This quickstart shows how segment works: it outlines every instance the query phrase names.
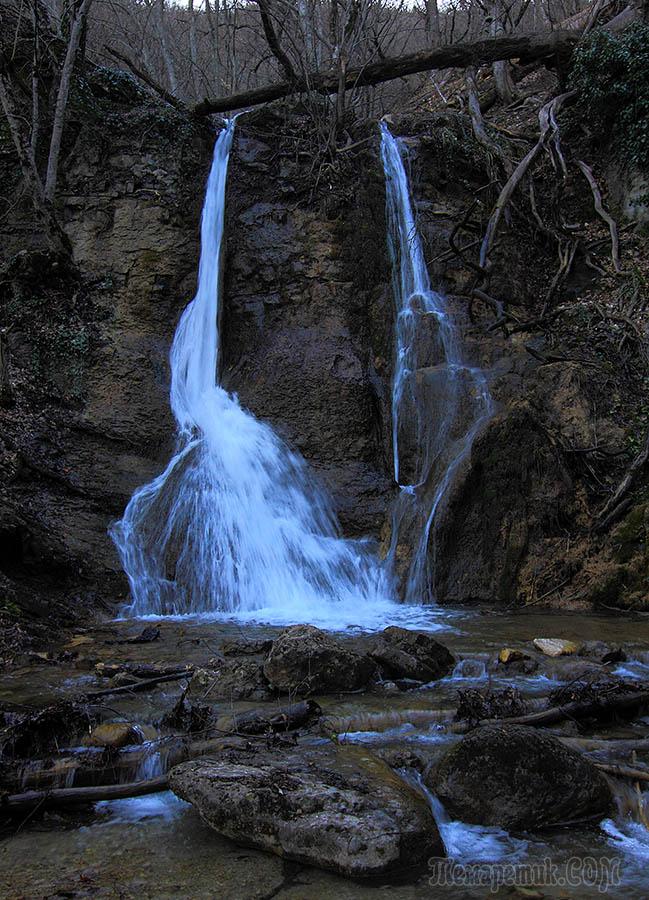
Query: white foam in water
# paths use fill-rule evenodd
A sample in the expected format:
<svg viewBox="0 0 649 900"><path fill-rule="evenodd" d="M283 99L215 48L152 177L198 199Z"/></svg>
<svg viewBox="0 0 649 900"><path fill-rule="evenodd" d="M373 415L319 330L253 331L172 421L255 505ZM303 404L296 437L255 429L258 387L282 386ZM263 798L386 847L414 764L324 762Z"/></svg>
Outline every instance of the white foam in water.
<svg viewBox="0 0 649 900"><path fill-rule="evenodd" d="M465 864L473 862L498 862L506 859L508 863L520 862L528 855L529 843L524 840L515 838L501 828L468 824L450 818L441 802L425 785L419 773L410 772L402 773L403 777L415 785L427 798L440 833L447 857L459 863Z"/></svg>
<svg viewBox="0 0 649 900"><path fill-rule="evenodd" d="M375 628L391 621L408 621L409 611L392 602L394 592L389 569L381 564L367 542L343 540L329 499L312 478L303 459L288 448L267 424L257 420L217 383L218 357L219 271L224 222L226 177L235 124L231 119L218 137L208 180L201 223L201 250L197 294L181 316L171 349L171 406L177 425L177 451L159 477L135 492L121 520L110 529L131 587L132 601L126 612L130 616L201 614L233 616L240 620L283 624L307 621L334 629L352 625Z"/></svg>
<svg viewBox="0 0 649 900"><path fill-rule="evenodd" d="M455 666L450 676L446 676L445 680L457 682L474 681L482 681L487 679L488 675L485 662L483 660L466 658L458 661Z"/></svg>
<svg viewBox="0 0 649 900"><path fill-rule="evenodd" d="M488 682L489 686L495 688L507 687L512 685L512 677L505 672L491 671L487 670L486 665L482 660L474 659L467 659L458 661L452 673L439 680L421 686L420 691L435 689L441 685L462 685ZM529 694L545 693L551 688L555 688L564 683L558 679L542 674L534 675L516 675L515 683L518 688Z"/></svg>
<svg viewBox="0 0 649 900"><path fill-rule="evenodd" d="M435 612L420 605L430 600L429 541L435 513L482 423L492 414L492 403L483 371L463 364L458 331L439 294L432 292L410 201L407 179L398 144L382 124L381 152L386 178L386 196L396 309L397 350L393 388L394 475L402 490L394 511L391 547L386 561L381 563L371 542L343 539L331 502L299 455L291 451L266 424L257 420L218 384L219 279L228 164L235 124L230 119L216 141L201 220L201 248L197 294L183 312L172 343L170 404L176 422L177 450L161 474L134 493L121 520L110 529L130 584L132 601L124 613L129 616L209 616L280 625L307 621L333 631L355 626L364 630L399 624L436 630ZM436 318L437 336L421 362L432 372L441 370L441 393L435 405L418 394L418 343L427 315ZM407 517L417 520L414 557L405 584L406 605L396 603L395 562L401 525ZM415 478L402 479L400 447L402 426L411 419L416 425L416 444L423 448Z"/></svg>
<svg viewBox="0 0 649 900"><path fill-rule="evenodd" d="M622 875L623 881L629 884L637 881L646 887L647 867L649 860L649 833L642 823L627 817L622 821L615 822L611 819L603 820L600 824L601 829L607 836L609 846L623 857Z"/></svg>
<svg viewBox="0 0 649 900"><path fill-rule="evenodd" d="M133 798L109 801L101 801L96 804L96 810L105 814L108 818L101 824L108 825L132 824L155 818L171 821L191 805L176 796L170 791L166 791Z"/></svg>
<svg viewBox="0 0 649 900"><path fill-rule="evenodd" d="M390 601L364 603L361 598L352 611L333 604L309 611L308 622L320 628L333 632L371 632L393 625L433 632L441 630L455 631L451 623L457 613L433 607L398 603ZM199 622L203 621L247 624L252 625L270 625L280 627L306 621L303 605L281 607L263 607L253 610L241 610L234 612L207 611L203 613L167 614L152 614L136 616L141 621L158 621L162 619L169 621Z"/></svg>
<svg viewBox="0 0 649 900"><path fill-rule="evenodd" d="M364 744L385 744L395 740L408 743L433 744L458 740L457 735L448 733L442 725L431 725L429 729L425 731L417 728L411 723L405 723L400 726L382 731L365 731L349 732L339 735L338 739L341 743Z"/></svg>
<svg viewBox="0 0 649 900"><path fill-rule="evenodd" d="M625 663L619 665L613 670L612 674L622 678L626 678L634 680L649 680L649 664L638 660L630 660Z"/></svg>

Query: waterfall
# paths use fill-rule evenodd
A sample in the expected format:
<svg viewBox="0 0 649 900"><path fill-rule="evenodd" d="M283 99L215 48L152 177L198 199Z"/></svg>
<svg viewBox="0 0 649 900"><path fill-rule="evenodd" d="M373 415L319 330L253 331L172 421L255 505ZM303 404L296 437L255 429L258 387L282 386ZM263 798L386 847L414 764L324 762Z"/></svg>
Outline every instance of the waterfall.
<svg viewBox="0 0 649 900"><path fill-rule="evenodd" d="M391 577L366 542L343 540L329 499L310 474L304 461L284 444L267 424L257 420L218 384L219 269L223 234L227 169L235 124L231 119L217 139L206 190L201 223L201 249L197 294L182 314L171 348L171 407L177 426L177 450L160 476L134 493L122 518L110 529L131 587L132 603L126 612L131 615L228 614L271 622L312 622L335 628L355 623L372 628L402 616L405 610L391 600Z"/></svg>
<svg viewBox="0 0 649 900"><path fill-rule="evenodd" d="M404 556L401 546L403 539L413 548L406 572L401 573L407 602L431 602L434 598L433 588L434 554L433 526L436 515L457 470L468 454L477 433L493 412L493 405L484 371L464 364L459 330L442 295L432 289L412 204L401 142L393 137L386 123L381 121L381 156L386 180L386 212L388 245L392 268L392 283L395 308L395 351L391 401L393 468L399 494L393 510L391 544L387 559L398 568L398 560Z"/></svg>

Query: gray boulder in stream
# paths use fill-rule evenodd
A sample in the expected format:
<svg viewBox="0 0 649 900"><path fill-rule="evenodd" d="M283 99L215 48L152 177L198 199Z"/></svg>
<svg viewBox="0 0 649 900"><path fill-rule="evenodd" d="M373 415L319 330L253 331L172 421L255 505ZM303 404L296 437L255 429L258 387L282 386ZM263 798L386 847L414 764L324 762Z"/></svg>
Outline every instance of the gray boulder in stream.
<svg viewBox="0 0 649 900"><path fill-rule="evenodd" d="M430 634L410 630L396 626L390 626L370 640L369 653L379 666L384 676L393 679L411 679L427 682L441 678L451 671L455 663L455 659L447 648L433 638Z"/></svg>
<svg viewBox="0 0 649 900"><path fill-rule="evenodd" d="M382 761L354 748L304 748L277 754L262 751L231 755L223 760L203 758L184 763L170 772L170 788L181 798L192 803L203 820L220 834L243 845L271 852L284 858L333 871L349 877L370 877L404 870L421 870L431 856L443 856L441 839L427 802L407 785Z"/></svg>
<svg viewBox="0 0 649 900"><path fill-rule="evenodd" d="M288 628L275 639L263 668L264 675L273 688L280 692L303 696L313 693L330 693L357 690L367 686L377 668L371 658L359 654L332 636L311 625L296 625Z"/></svg>
<svg viewBox="0 0 649 900"><path fill-rule="evenodd" d="M437 766L426 774L425 782L442 802L451 816L469 823L501 826L509 829L530 830L609 814L613 801L607 780L582 754L565 746L554 736L531 727L511 725L489 725L474 730L445 755Z"/></svg>

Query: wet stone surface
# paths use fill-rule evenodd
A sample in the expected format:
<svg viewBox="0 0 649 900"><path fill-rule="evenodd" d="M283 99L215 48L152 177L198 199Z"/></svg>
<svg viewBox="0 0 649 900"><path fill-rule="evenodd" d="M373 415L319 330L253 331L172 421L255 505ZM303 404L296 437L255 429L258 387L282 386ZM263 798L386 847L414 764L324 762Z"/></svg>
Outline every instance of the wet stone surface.
<svg viewBox="0 0 649 900"><path fill-rule="evenodd" d="M271 739L272 753L287 758L296 753L303 760L332 738L325 728L337 722L339 749L359 750L370 759L383 758L398 774L429 770L462 738L445 724L454 716L460 689L518 690L531 711L546 703L548 695L594 665L600 677L625 676L640 685L649 672L649 656L637 622L586 615L505 614L472 609L470 613L436 614L434 638L451 653L456 663L442 678L404 691L388 681L356 694L336 692L309 695L323 712L297 731L297 741L279 732ZM375 897L375 889L308 865L239 846L202 823L198 811L167 792L128 800L99 803L81 813L51 812L6 827L0 850L2 865L0 894L9 898L73 896L265 898L272 895L303 900ZM142 623L112 622L76 632L67 643L70 654L58 663L35 662L0 677L0 701L40 705L111 687L120 671L138 680L176 672L177 680L162 681L141 693L128 690L94 700L101 723L132 723L140 727L144 742L117 750L107 761L101 748L81 748L91 725L82 725L56 753L50 748L40 762L59 768L58 784L83 784L74 766L96 764L96 783L104 783L109 773L122 782L154 776L179 760L174 737L182 728L164 717L177 706L190 681L189 669L211 669L219 659L237 666L263 667L272 641L282 630L271 626L185 620L160 622L160 638L150 643L123 643L142 632ZM619 857L623 863L625 897L644 898L642 854L649 851L634 792L624 786L615 788L616 809L604 823L561 832L527 833L522 825L508 834L494 825L472 825L453 820L449 812L434 811L447 850L454 859L534 862L548 857L562 866L569 857ZM593 761L620 759L619 743L649 737L649 724L641 718L592 726L588 733ZM279 711L293 699L280 690L269 701L258 698L209 697L200 701L222 722L260 710ZM534 649L533 639L542 636L580 643L584 654L550 658ZM389 889L406 900L432 896L427 872ZM264 734L227 738L209 756L221 760L253 741L265 748L269 739ZM503 647L525 655L539 666L534 672L519 672L514 663L498 661ZM335 638L355 653L372 639L352 630ZM583 887L573 890L542 888L544 896L596 897L598 890ZM460 885L435 889L451 898L485 896ZM571 722L555 727L555 734L577 742L583 740ZM635 764L641 767L649 761L649 752L638 751ZM246 653L232 652L243 639ZM602 748L604 739L613 741L610 752ZM189 736L191 742L204 738L201 732ZM616 650L609 664L601 659ZM35 767L23 777L34 777Z"/></svg>

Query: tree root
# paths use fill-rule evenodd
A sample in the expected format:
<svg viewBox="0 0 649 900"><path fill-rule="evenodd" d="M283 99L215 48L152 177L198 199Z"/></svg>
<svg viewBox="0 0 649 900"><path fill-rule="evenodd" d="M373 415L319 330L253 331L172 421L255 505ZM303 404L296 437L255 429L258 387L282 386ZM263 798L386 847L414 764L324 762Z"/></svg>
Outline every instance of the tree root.
<svg viewBox="0 0 649 900"><path fill-rule="evenodd" d="M614 268L617 274L624 274L620 261L619 248L619 238L617 226L614 220L606 210L603 205L601 192L594 177L592 170L585 162L578 160L577 165L584 175L589 184L593 197L595 210L602 220L608 225L611 241L611 254Z"/></svg>

